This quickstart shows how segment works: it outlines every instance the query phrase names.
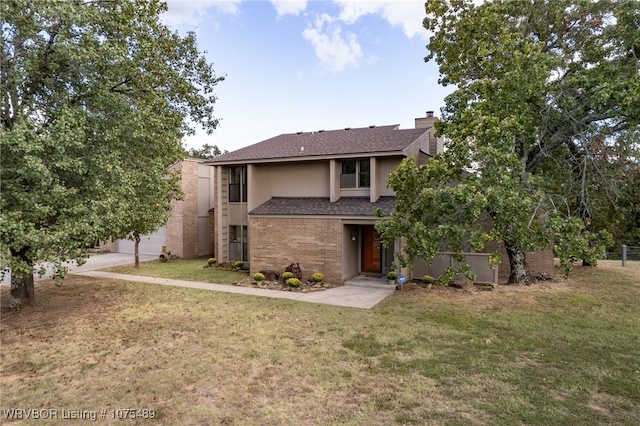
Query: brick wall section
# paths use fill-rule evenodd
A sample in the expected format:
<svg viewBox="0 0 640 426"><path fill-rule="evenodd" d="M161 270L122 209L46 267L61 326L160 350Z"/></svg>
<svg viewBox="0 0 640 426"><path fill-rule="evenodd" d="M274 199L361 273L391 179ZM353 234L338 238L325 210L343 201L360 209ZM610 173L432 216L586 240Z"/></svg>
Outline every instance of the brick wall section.
<svg viewBox="0 0 640 426"><path fill-rule="evenodd" d="M326 282L341 283L342 267L342 225L340 219L320 218L292 218L250 217L249 221L250 249L250 264L251 274L264 270L277 270L281 272L291 263L299 262L303 275L303 280L309 279L314 272L323 272Z"/></svg>
<svg viewBox="0 0 640 426"><path fill-rule="evenodd" d="M185 259L194 258L198 256L198 227L197 223L198 211L198 202L197 198L198 194L198 162L185 160L170 169L179 171L181 176L181 188L184 194L184 200L172 201L173 210L170 218L167 224L167 248L172 254Z"/></svg>
<svg viewBox="0 0 640 426"><path fill-rule="evenodd" d="M555 275L555 272L553 260L553 253L551 249L546 249L533 252L525 252L526 259L530 272L543 272L551 275ZM501 263L498 268L498 283L507 283L511 272L508 255L503 245L499 247L501 255ZM490 253L494 251L498 248L498 243L493 242L486 245L484 251Z"/></svg>

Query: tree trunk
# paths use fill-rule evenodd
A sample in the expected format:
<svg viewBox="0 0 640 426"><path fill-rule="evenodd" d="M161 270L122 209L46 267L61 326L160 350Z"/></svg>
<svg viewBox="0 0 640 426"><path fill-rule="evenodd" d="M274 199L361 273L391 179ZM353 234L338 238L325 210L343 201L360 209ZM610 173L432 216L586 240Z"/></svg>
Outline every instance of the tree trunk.
<svg viewBox="0 0 640 426"><path fill-rule="evenodd" d="M138 232L133 232L135 242L134 247L134 267L139 270L139 250L140 236Z"/></svg>
<svg viewBox="0 0 640 426"><path fill-rule="evenodd" d="M530 276L524 252L520 246L516 246L505 243L505 247L509 258L510 270L510 274L508 284L530 285Z"/></svg>
<svg viewBox="0 0 640 426"><path fill-rule="evenodd" d="M35 299L34 278L33 273L22 277L17 277L12 274L11 279L11 284L9 308L18 310L25 306L35 306Z"/></svg>
<svg viewBox="0 0 640 426"><path fill-rule="evenodd" d="M24 306L35 306L35 294L33 268L33 263L31 260L29 255L30 247L24 247L19 250L14 249L10 249L11 256L19 258L31 268L31 273L24 276L16 276L12 270L11 277L11 284L9 308L19 310Z"/></svg>

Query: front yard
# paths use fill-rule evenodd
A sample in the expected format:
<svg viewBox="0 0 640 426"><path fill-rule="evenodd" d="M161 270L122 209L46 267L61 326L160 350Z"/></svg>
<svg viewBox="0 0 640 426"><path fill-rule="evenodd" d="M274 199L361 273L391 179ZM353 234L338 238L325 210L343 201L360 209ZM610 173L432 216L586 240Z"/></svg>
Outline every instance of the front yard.
<svg viewBox="0 0 640 426"><path fill-rule="evenodd" d="M96 411L99 422L104 408L107 423L116 423L117 409L153 410L154 421L138 418L126 424L293 424L297 425L336 424L368 425L405 424L463 425L484 424L639 424L640 413L640 268L604 263L596 268L577 268L571 280L523 288L500 286L497 290L466 292L440 288L429 291L417 288L395 294L370 311L274 299L72 276L59 288L48 281L36 283L38 306L20 313L6 312L7 288L2 289L1 415L4 424L9 408L43 408ZM47 423L70 424L60 417ZM21 424L36 424L40 421L24 420Z"/></svg>
<svg viewBox="0 0 640 426"><path fill-rule="evenodd" d="M203 268L207 263L207 259L195 259L191 260L181 260L165 262L160 262L159 260L139 263L141 268L137 269L132 266L120 266L107 269L109 272L157 277L222 284L231 284L244 279L249 275L246 271L212 268Z"/></svg>

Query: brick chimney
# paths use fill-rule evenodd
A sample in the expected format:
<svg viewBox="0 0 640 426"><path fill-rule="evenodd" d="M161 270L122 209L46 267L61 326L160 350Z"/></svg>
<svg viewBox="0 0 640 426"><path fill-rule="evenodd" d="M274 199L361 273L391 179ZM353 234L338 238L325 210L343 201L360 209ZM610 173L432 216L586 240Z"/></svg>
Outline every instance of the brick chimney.
<svg viewBox="0 0 640 426"><path fill-rule="evenodd" d="M437 119L434 115L434 111L426 111L426 117L416 118L415 121L415 129L423 129L432 128L428 132L428 153L433 156L435 154L443 151L443 142L442 138L435 138L436 131L434 125Z"/></svg>
<svg viewBox="0 0 640 426"><path fill-rule="evenodd" d="M437 119L434 115L434 111L427 111L426 113L426 117L416 118L415 121L415 127L416 129L433 127L434 124Z"/></svg>

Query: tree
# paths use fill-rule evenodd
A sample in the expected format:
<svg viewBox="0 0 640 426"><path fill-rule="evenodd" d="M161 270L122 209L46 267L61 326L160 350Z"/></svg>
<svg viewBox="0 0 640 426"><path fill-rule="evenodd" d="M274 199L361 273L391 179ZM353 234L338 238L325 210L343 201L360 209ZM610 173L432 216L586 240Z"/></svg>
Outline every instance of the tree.
<svg viewBox="0 0 640 426"><path fill-rule="evenodd" d="M0 208L0 253L12 271L11 305L34 304L33 266L42 262L55 262L57 283L65 274L64 262L86 258L85 248L97 239L121 238L135 231L145 231L140 224L158 227L166 217L169 196L175 195L175 183L167 174L168 166L185 157L180 138L195 131L190 123L200 124L210 133L219 122L213 117L214 87L220 80L197 48L194 34L181 36L168 30L158 19L167 6L157 1L130 0L42 2L11 0L0 2L2 49L0 61L1 101L0 149L2 154ZM132 220L131 211L140 221Z"/></svg>
<svg viewBox="0 0 640 426"><path fill-rule="evenodd" d="M591 211L591 226L595 229L607 229L613 236L615 242L608 247L618 252L622 244L633 245L640 245L640 183L640 128L622 134L615 145L604 147L599 157L599 169L611 175L611 179L601 179L600 188L609 181L614 185L613 189L606 190L606 187L594 194L600 198Z"/></svg>
<svg viewBox="0 0 640 426"><path fill-rule="evenodd" d="M205 159L210 159L215 158L219 156L228 152L227 150L223 151L220 150L217 145L210 145L206 143L200 148L191 148L187 151L187 155L191 157Z"/></svg>
<svg viewBox="0 0 640 426"><path fill-rule="evenodd" d="M475 248L489 241L500 241L507 251L511 268L510 282L525 284L530 279L524 252L549 245L555 237L554 249L568 271L576 257L593 261L601 251L599 238L589 226L591 215L605 188L614 188L611 178L616 175L602 166L601 153L621 142L623 133L638 128L640 115L638 61L640 55L638 2L544 1L521 2L503 1L487 2L477 6L467 0L429 0L426 5L425 28L433 33L428 45L429 53L425 60L435 60L439 65L441 85L456 85L456 90L447 97L437 129L447 140L446 151L420 169L406 162L390 182L398 194L398 206L387 223L380 223L380 230L390 235L410 235L408 259L417 254L430 255L441 240L426 242L427 238L442 238L442 244L452 249ZM432 217L431 207L443 213L441 217ZM611 192L610 200L615 204L617 195ZM443 212L438 203L449 209Z"/></svg>
<svg viewBox="0 0 640 426"><path fill-rule="evenodd" d="M132 169L133 175L129 185L125 187L126 193L125 197L130 202L125 215L119 223L120 235L134 240L134 267L139 269L139 245L141 236L156 231L159 226L165 224L170 217L172 200L182 199L182 192L179 185L179 175L165 168L165 174L159 173L147 173L145 168L139 166ZM147 165L148 168L154 165Z"/></svg>

